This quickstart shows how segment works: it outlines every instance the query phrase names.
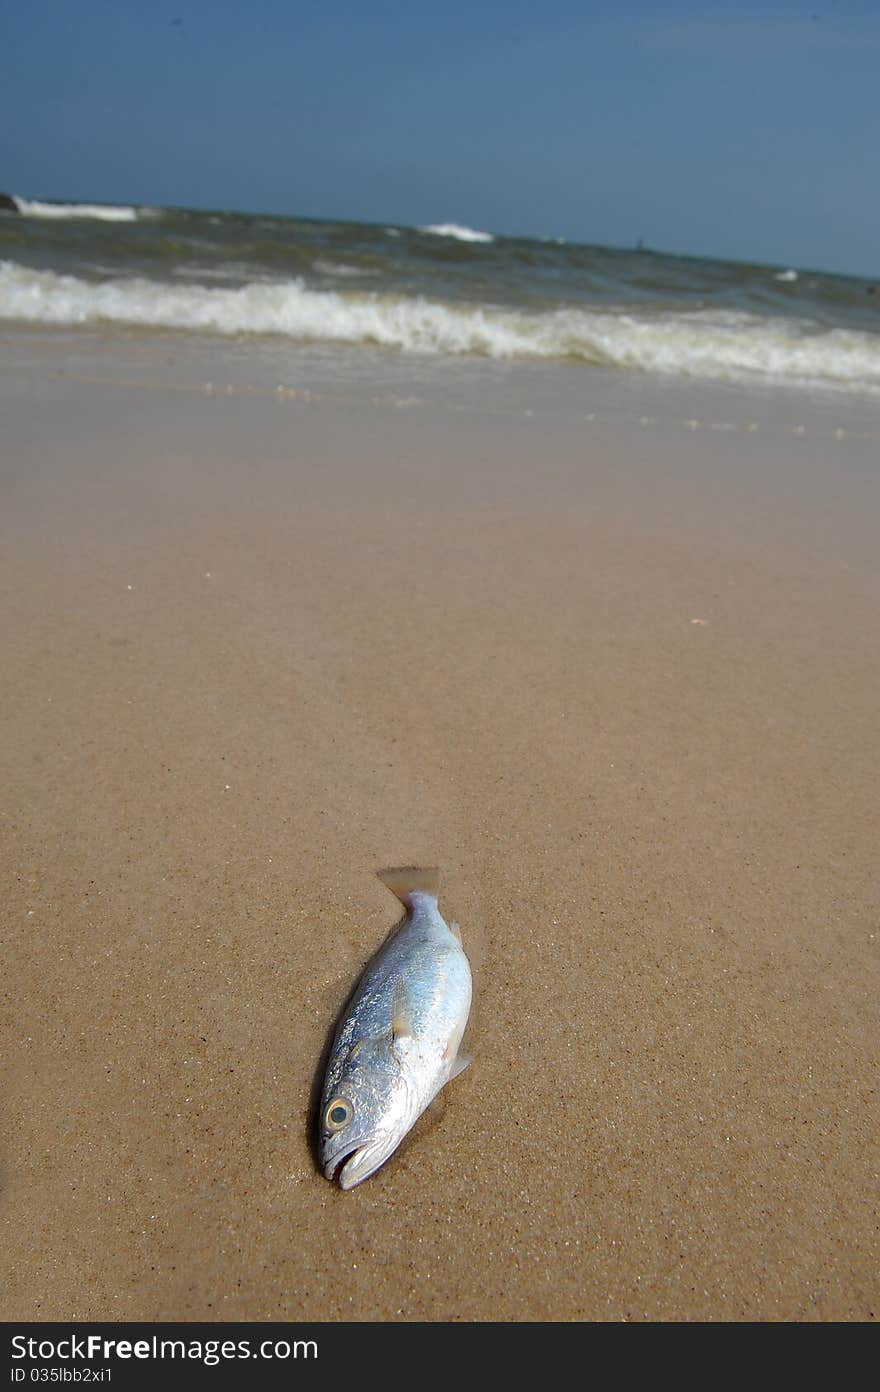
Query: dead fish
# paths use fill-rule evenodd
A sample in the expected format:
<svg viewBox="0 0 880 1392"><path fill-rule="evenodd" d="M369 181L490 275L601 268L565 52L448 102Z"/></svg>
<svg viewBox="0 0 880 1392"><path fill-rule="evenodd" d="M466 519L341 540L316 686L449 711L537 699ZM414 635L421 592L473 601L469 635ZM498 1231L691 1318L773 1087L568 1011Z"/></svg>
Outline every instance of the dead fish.
<svg viewBox="0 0 880 1392"><path fill-rule="evenodd" d="M471 1059L458 1051L473 998L471 972L457 925L448 926L438 910L438 870L397 869L381 872L379 877L403 904L408 912L365 969L337 1029L324 1082L319 1121L319 1163L326 1177L348 1190L374 1173L391 1155L439 1090L466 1067Z"/></svg>

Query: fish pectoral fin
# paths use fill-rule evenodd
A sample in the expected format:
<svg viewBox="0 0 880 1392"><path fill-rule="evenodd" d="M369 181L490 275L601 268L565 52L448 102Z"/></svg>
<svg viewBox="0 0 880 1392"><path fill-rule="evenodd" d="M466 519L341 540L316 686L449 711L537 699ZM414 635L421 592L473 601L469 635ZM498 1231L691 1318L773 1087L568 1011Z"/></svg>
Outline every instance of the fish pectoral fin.
<svg viewBox="0 0 880 1392"><path fill-rule="evenodd" d="M450 1071L448 1081L453 1079L465 1070L470 1065L473 1060L473 1055L459 1053L453 1062Z"/></svg>
<svg viewBox="0 0 880 1392"><path fill-rule="evenodd" d="M449 926L450 931L460 944L462 941L462 937L460 925L456 922L451 922Z"/></svg>
<svg viewBox="0 0 880 1392"><path fill-rule="evenodd" d="M402 1037L411 1036L413 1032L409 1005L402 985L398 984L395 989L392 1004L391 1027L392 1040L396 1040Z"/></svg>
<svg viewBox="0 0 880 1392"><path fill-rule="evenodd" d="M387 1047L388 1039L387 1034L380 1033L375 1035L364 1035L353 1044L345 1057L348 1062L355 1060L364 1050L369 1051Z"/></svg>

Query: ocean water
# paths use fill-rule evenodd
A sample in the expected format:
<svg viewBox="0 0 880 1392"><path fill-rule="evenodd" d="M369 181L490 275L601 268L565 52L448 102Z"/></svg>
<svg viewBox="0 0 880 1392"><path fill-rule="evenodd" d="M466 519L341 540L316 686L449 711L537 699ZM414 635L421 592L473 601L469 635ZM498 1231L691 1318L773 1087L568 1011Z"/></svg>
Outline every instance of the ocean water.
<svg viewBox="0 0 880 1392"><path fill-rule="evenodd" d="M455 358L530 359L708 379L785 385L800 389L880 395L880 287L862 279L786 266L747 264L542 239L503 236L453 223L416 228L224 212L53 203L14 197L19 212L0 212L0 320L57 325L117 325L147 333L156 329L303 343L344 344L401 353Z"/></svg>

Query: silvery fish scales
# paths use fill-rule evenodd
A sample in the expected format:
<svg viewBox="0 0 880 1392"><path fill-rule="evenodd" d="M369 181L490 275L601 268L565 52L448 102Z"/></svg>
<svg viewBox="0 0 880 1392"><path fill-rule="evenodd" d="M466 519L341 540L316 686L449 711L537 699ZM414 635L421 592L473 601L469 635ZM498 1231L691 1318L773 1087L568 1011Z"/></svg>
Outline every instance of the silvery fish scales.
<svg viewBox="0 0 880 1392"><path fill-rule="evenodd" d="M407 915L367 966L339 1024L327 1068L319 1120L319 1160L325 1176L347 1190L371 1175L386 1161L438 1091L470 1062L458 1051L470 1009L472 991L471 972L456 925L448 926L438 910L436 870L406 870L385 871L379 876L404 904Z"/></svg>

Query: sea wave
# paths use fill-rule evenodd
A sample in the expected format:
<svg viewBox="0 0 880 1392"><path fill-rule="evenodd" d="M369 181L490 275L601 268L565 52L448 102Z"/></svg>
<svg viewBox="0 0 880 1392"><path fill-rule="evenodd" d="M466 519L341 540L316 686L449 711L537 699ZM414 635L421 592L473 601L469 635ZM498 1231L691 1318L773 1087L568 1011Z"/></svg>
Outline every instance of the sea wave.
<svg viewBox="0 0 880 1392"><path fill-rule="evenodd" d="M374 275L378 272L373 268L352 266L348 264L335 262L320 258L314 262L313 268L316 273L343 278L356 278Z"/></svg>
<svg viewBox="0 0 880 1392"><path fill-rule="evenodd" d="M27 199L17 195L11 195L21 215L50 219L94 219L112 222L136 222L140 216L137 208L128 206L53 203Z"/></svg>
<svg viewBox="0 0 880 1392"><path fill-rule="evenodd" d="M492 243L495 239L491 234L453 223L430 225L419 227L418 230L423 233L452 238L463 242L480 243Z"/></svg>
<svg viewBox="0 0 880 1392"><path fill-rule="evenodd" d="M112 324L186 330L227 335L280 335L295 340L374 345L424 354L475 355L498 359L525 358L555 359L720 380L759 381L860 391L880 396L880 335L841 328L823 328L809 321L714 309L671 311L571 307L533 312L468 303L441 302L415 297L310 289L298 280L252 283L234 288L119 278L95 282L0 261L0 318L50 324Z"/></svg>

